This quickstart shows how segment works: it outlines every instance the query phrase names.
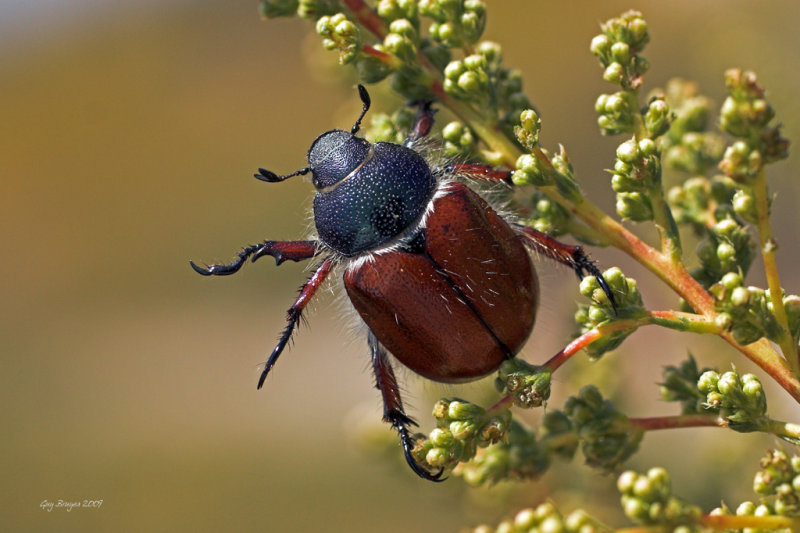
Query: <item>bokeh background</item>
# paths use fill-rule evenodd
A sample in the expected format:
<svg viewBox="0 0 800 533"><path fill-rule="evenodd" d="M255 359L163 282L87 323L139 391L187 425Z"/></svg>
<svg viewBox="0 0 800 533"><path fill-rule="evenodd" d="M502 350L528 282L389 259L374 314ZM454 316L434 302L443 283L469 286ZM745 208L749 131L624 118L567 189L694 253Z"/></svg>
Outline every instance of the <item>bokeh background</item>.
<svg viewBox="0 0 800 533"><path fill-rule="evenodd" d="M271 186L249 177L258 165L283 173L302 167L309 142L321 131L350 125L359 109L352 72L336 67L307 22L297 19L259 20L255 1L0 1L0 295L0 400L2 407L0 527L6 531L408 531L450 531L498 518L552 496L566 510L583 505L620 526L613 478L600 476L580 464L556 464L540 482L475 490L454 479L440 486L419 481L405 468L397 447L378 454L353 435L365 432L393 443L392 432L380 425L380 400L372 385L365 343L346 334L335 297L325 293L261 392L255 389L259 368L284 323L284 314L306 274L302 265L261 262L230 278L206 279L191 273L187 260L226 261L245 243L304 236L312 190L302 178ZM544 118L544 144L565 143L585 189L603 206L614 208L606 176L617 140L598 136L592 104L599 93L610 90L587 46L600 22L629 8L642 10L652 29L646 88L655 88L677 74L694 80L720 104L724 69L734 66L756 69L791 141L799 140L800 4L794 1L752 2L641 1L576 2L491 0L486 38L502 43L507 63L522 69L528 94ZM778 444L764 435L736 435L706 428L649 434L632 467L668 466L677 492L713 508L723 497L734 505L746 497L762 449ZM642 330L620 351L591 366L583 355L557 376L553 406L592 380L636 416L674 413L674 407L658 402L656 386L662 365L679 362L687 353L684 335ZM568 339L577 290L570 272L542 264L545 305L525 358L542 362ZM770 169L783 282L792 292L799 290L797 155ZM442 388L405 376L408 404L424 422L433 400L444 394L483 398L481 386ZM715 339L695 339L690 347L703 365L733 360L744 371L752 367ZM620 264L647 289L653 278L613 251L593 251L604 265ZM100 510L42 511L41 502L104 499ZM771 391L773 415L797 421L797 412L781 391ZM372 89L375 110L392 110L399 103L384 86ZM668 295L652 290L644 295L652 307L674 306ZM762 284L758 264L750 280Z"/></svg>

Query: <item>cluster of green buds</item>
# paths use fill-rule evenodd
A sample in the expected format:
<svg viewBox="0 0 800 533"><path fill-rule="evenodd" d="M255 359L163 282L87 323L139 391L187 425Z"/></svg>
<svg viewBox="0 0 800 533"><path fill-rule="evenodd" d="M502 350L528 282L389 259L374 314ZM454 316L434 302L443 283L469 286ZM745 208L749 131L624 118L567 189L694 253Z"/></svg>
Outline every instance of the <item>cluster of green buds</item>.
<svg viewBox="0 0 800 533"><path fill-rule="evenodd" d="M460 464L454 473L461 475L466 482L472 485L479 485L507 480L527 480L539 478L550 467L550 453L545 443L537 439L536 433L526 429L516 421L512 421L508 433L507 440L478 450L474 458L470 462Z"/></svg>
<svg viewBox="0 0 800 533"><path fill-rule="evenodd" d="M591 517L585 512L581 510L576 510L564 517L553 504L548 502L540 505L535 508L529 508L521 510L511 519L501 521L496 528L486 525L482 525L474 529L471 533L592 533L605 530L601 523Z"/></svg>
<svg viewBox="0 0 800 533"><path fill-rule="evenodd" d="M736 369L720 374L713 370L706 370L697 381L697 388L699 392L705 395L705 412L716 412L729 423L730 428L740 432L749 432L761 429L765 420L767 402L761 382L754 374L745 374L740 376Z"/></svg>
<svg viewBox="0 0 800 533"><path fill-rule="evenodd" d="M753 486L754 490L761 498L760 502L745 501L736 508L735 515L740 516L768 517L775 516L800 517L800 457L796 455L790 457L781 450L769 450L767 454L761 461L760 465L761 469L755 474ZM712 511L711 515L723 516L732 514L725 505Z"/></svg>
<svg viewBox="0 0 800 533"><path fill-rule="evenodd" d="M698 414L707 412L707 396L698 390L698 381L703 373L711 369L705 368L700 370L697 365L696 360L690 355L688 359L684 361L678 366L666 366L662 372L663 382L659 384L661 397L665 401L681 402L683 414Z"/></svg>
<svg viewBox="0 0 800 533"><path fill-rule="evenodd" d="M459 463L473 459L477 450L498 442L506 437L511 421L511 414L507 409L493 414L475 404L461 400L454 400L441 400L434 406L433 415L437 422L437 427L424 439L419 440L412 453L419 462L435 469L443 469L448 472Z"/></svg>
<svg viewBox="0 0 800 533"><path fill-rule="evenodd" d="M529 364L518 358L513 358L504 362L500 368L495 383L496 389L502 393L512 395L514 405L525 408L539 407L550 397L550 384L552 372L547 368Z"/></svg>
<svg viewBox="0 0 800 533"><path fill-rule="evenodd" d="M779 338L784 332L774 317L770 291L751 286L747 287L743 286L743 280L740 274L732 272L724 275L719 282L711 286L710 291L715 299L715 309L721 312L716 317L717 324L721 329L730 330L735 341L741 345L745 345L755 342L761 338L766 337L773 341ZM783 301L794 308L797 297L784 297ZM795 325L792 329L797 330Z"/></svg>
<svg viewBox="0 0 800 533"><path fill-rule="evenodd" d="M532 194L528 203L531 207L531 211L526 217L526 223L537 230L555 237L568 233L574 220L572 214L564 207L557 203L540 191L536 190Z"/></svg>
<svg viewBox="0 0 800 533"><path fill-rule="evenodd" d="M458 99L471 101L477 104L488 105L488 99L489 75L487 71L488 64L485 56L478 54L473 54L461 60L451 61L444 70L444 78L443 86L445 91Z"/></svg>
<svg viewBox="0 0 800 533"><path fill-rule="evenodd" d="M634 130L634 113L640 112L633 107L625 92L617 92L610 94L601 94L597 99L595 103L595 110L599 115L597 121L603 135L615 135L623 133L632 133Z"/></svg>
<svg viewBox="0 0 800 533"><path fill-rule="evenodd" d="M668 81L664 89L654 92L662 96L673 112L672 124L663 139L662 147L664 167L686 172L692 176L704 175L710 170L716 168L723 154L724 142L719 134L707 131L711 109L711 100L700 93L696 83L677 78Z"/></svg>
<svg viewBox="0 0 800 533"><path fill-rule="evenodd" d="M621 505L626 516L639 524L648 525L676 526L690 524L697 520L701 514L701 510L697 507L687 503L672 495L670 476L665 469L658 467L653 467L644 474L631 471L622 472L617 481L617 487L621 494ZM672 531L691 531L691 529L675 529Z"/></svg>
<svg viewBox="0 0 800 533"><path fill-rule="evenodd" d="M452 121L446 125L442 130L442 135L444 143L442 148L445 156L449 158L470 158L475 154L477 140L470 129L462 123L458 121Z"/></svg>
<svg viewBox="0 0 800 533"><path fill-rule="evenodd" d="M631 139L626 141L619 145L616 151L616 159L613 176L611 181L612 187L616 194L616 210L620 217L627 220L640 221L652 220L654 216L654 207L651 201L651 197L660 195L661 183L661 170L660 153L654 141L648 137L638 141Z"/></svg>
<svg viewBox="0 0 800 533"><path fill-rule="evenodd" d="M734 213L739 214L735 207L734 199L739 191L734 181L723 175L716 175L711 178L700 176L691 177L682 183L669 189L667 193L667 200L677 225L689 225L697 236L706 235L708 228L715 225L717 221L732 218ZM752 208L752 202L743 208Z"/></svg>
<svg viewBox="0 0 800 533"><path fill-rule="evenodd" d="M721 108L720 126L722 130L738 138L725 152L720 168L730 177L740 183L749 183L759 174L764 165L786 158L788 154L788 141L780 136L779 126L772 127L768 126L776 114L764 97L764 89L758 85L755 73L749 71L745 72L738 69L731 69L724 74L728 95Z"/></svg>
<svg viewBox="0 0 800 533"><path fill-rule="evenodd" d="M726 287L737 280L741 281L741 276L737 277L740 272L744 275L748 271L755 254L755 248L751 237L746 228L742 226L732 217L726 217L706 229L706 238L699 242L696 249L696 253L701 265L692 272L692 276L706 288L723 279L727 279Z"/></svg>
<svg viewBox="0 0 800 533"><path fill-rule="evenodd" d="M603 272L603 277L614 295L616 307L612 305L596 278L588 276L581 281L580 288L581 294L591 300L591 304L579 304L574 318L580 329L580 333L583 334L617 319L639 317L643 312L643 302L635 280L631 278L626 278L618 267L613 267ZM633 330L628 329L614 332L603 336L587 346L586 350L590 358L597 359L605 353L618 347Z"/></svg>
<svg viewBox="0 0 800 533"><path fill-rule="evenodd" d="M361 48L360 32L356 24L350 20L342 13L338 13L330 16L324 15L317 20L316 29L317 33L323 37L323 45L326 50L339 50L339 64L347 64L352 62L357 58Z"/></svg>
<svg viewBox="0 0 800 533"><path fill-rule="evenodd" d="M573 430L580 439L582 452L589 466L611 472L619 468L621 464L637 451L644 434L644 430L632 426L629 422L628 417L616 409L612 402L604 399L596 387L589 385L583 388L577 396L570 397L565 404L563 411L573 425Z"/></svg>
<svg viewBox="0 0 800 533"><path fill-rule="evenodd" d="M607 81L619 85L625 90L635 90L641 85L643 73L649 68L649 62L639 55L649 40L649 36L647 24L640 13L636 11L628 11L619 17L610 19L601 25L601 34L593 38L591 44L591 52L599 58L604 68L603 78Z"/></svg>
<svg viewBox="0 0 800 533"><path fill-rule="evenodd" d="M419 0L419 13L434 20L428 29L432 38L450 48L468 48L476 43L482 35L486 22L486 6L482 0Z"/></svg>
<svg viewBox="0 0 800 533"><path fill-rule="evenodd" d="M564 147L560 145L560 151L555 154L551 154L546 150L539 148L531 153L521 155L516 162L516 169L511 176L514 184L519 186L534 185L538 187L555 186L561 195L574 202L579 202L583 198L574 176L574 171ZM521 143L530 141L532 137L529 129L525 127L524 119L521 127L517 127L517 137ZM523 117L532 109L521 112Z"/></svg>
<svg viewBox="0 0 800 533"><path fill-rule="evenodd" d="M411 106L403 106L390 116L384 113L377 113L373 114L370 120L370 126L365 131L364 135L367 140L372 143L379 142L389 142L397 144L402 144L407 137L408 133L411 129L417 112Z"/></svg>
<svg viewBox="0 0 800 533"><path fill-rule="evenodd" d="M773 507L776 514L790 516L800 516L800 456L795 455L790 458L782 450L770 450L760 463L761 470L757 472L754 478L754 491L765 498L775 497Z"/></svg>

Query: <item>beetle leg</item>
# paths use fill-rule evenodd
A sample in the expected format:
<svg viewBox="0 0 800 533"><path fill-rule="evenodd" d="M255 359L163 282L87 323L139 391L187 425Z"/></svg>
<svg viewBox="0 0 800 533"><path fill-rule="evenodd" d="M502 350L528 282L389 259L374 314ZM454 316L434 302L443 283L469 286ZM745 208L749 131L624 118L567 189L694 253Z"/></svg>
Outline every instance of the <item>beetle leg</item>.
<svg viewBox="0 0 800 533"><path fill-rule="evenodd" d="M413 471L420 477L427 480L438 482L443 481L443 469L434 475L422 467L414 458L411 452L416 443L414 439L410 434L408 428L417 425L415 421L406 415L404 411L398 385L386 351L372 331L368 332L368 341L372 355L373 370L376 378L376 388L380 390L383 398L384 408L383 420L391 424L398 432L406 461Z"/></svg>
<svg viewBox="0 0 800 533"><path fill-rule="evenodd" d="M589 274L595 278L611 303L616 312L616 303L612 292L601 272L585 254L582 247L565 244L544 233L529 227L513 223L513 227L521 237L524 244L531 249L547 257L572 268L578 277L582 279L584 275Z"/></svg>
<svg viewBox="0 0 800 533"><path fill-rule="evenodd" d="M403 146L409 147L419 140L427 136L430 132L434 122L433 118L436 110L431 108L432 101L423 101L418 103L418 108L416 118L410 134L403 143Z"/></svg>
<svg viewBox="0 0 800 533"><path fill-rule="evenodd" d="M237 259L228 265L218 264L201 267L190 260L190 266L198 273L205 276L215 275L220 276L236 273L243 265L248 258L253 262L266 255L274 257L276 261L276 265L280 265L284 260L299 261L306 260L316 255L318 249L315 241L266 241L260 244L247 246L237 254Z"/></svg>
<svg viewBox="0 0 800 533"><path fill-rule="evenodd" d="M302 286L298 296L287 312L287 325L281 334L277 344L266 363L259 379L257 388L261 388L269 372L274 365L283 350L291 337L301 316L303 311L308 303L314 296L317 290L325 280L332 267L333 261L329 255L322 263L311 276Z"/></svg>
<svg viewBox="0 0 800 533"><path fill-rule="evenodd" d="M484 165L476 164L463 164L455 163L444 166L434 171L443 174L454 174L472 179L489 181L494 182L502 182L508 185L513 185L511 178L513 171L499 170Z"/></svg>

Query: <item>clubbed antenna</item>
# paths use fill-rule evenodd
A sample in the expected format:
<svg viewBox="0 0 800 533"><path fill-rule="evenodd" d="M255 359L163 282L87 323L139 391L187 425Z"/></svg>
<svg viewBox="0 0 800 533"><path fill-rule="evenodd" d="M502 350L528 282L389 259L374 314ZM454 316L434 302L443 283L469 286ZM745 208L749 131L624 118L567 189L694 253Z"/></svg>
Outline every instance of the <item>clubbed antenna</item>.
<svg viewBox="0 0 800 533"><path fill-rule="evenodd" d="M351 129L351 134L354 135L359 131L362 120L369 109L371 104L371 100L369 94L366 89L363 85L359 84L358 87L359 96L363 103L362 111L360 115Z"/></svg>
<svg viewBox="0 0 800 533"><path fill-rule="evenodd" d="M307 174L311 169L307 167L286 175L280 176L276 175L275 173L265 169L261 168L258 169L258 173L253 175L255 178L266 182L273 183L280 182L294 176L299 175L303 175Z"/></svg>

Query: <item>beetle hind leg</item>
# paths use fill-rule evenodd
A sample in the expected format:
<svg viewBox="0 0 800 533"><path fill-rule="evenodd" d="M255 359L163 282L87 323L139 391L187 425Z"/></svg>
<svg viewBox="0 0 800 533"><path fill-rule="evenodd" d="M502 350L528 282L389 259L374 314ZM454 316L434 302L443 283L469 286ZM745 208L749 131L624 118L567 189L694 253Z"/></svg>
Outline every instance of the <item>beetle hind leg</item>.
<svg viewBox="0 0 800 533"><path fill-rule="evenodd" d="M431 473L420 465L413 456L412 451L417 443L408 428L417 426L416 422L404 412L398 385L386 351L372 331L368 335L368 340L372 356L373 369L376 380L376 388L380 390L384 405L384 420L392 425L399 434L405 458L410 468L420 477L429 481L440 482L447 478L442 478L443 469L436 473Z"/></svg>

